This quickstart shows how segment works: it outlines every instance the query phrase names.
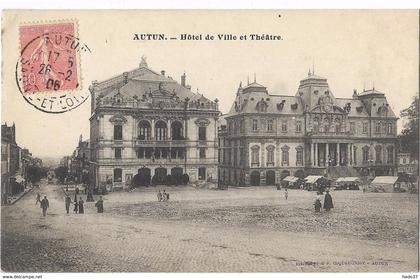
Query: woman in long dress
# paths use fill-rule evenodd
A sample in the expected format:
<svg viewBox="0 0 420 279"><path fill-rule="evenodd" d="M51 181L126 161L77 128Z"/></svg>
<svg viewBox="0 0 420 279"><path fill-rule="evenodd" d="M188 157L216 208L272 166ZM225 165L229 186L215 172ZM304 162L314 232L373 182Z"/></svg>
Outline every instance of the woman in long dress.
<svg viewBox="0 0 420 279"><path fill-rule="evenodd" d="M103 213L104 208L103 205L103 201L102 196L100 196L98 201L95 204L95 205L97 208L97 213Z"/></svg>
<svg viewBox="0 0 420 279"><path fill-rule="evenodd" d="M82 197L80 197L79 204L79 214L84 214L84 200L83 202Z"/></svg>

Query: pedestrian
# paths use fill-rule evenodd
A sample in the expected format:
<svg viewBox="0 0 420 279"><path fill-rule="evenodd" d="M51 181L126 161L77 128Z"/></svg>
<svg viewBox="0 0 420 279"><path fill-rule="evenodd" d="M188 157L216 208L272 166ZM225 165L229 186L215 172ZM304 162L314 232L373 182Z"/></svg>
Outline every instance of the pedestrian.
<svg viewBox="0 0 420 279"><path fill-rule="evenodd" d="M76 185L75 192L77 196L79 193L79 189Z"/></svg>
<svg viewBox="0 0 420 279"><path fill-rule="evenodd" d="M165 189L164 188L162 195L162 201L166 201L166 196L167 198L166 193Z"/></svg>
<svg viewBox="0 0 420 279"><path fill-rule="evenodd" d="M39 192L37 194L36 201L36 205L39 203L37 202L41 203L41 196Z"/></svg>
<svg viewBox="0 0 420 279"><path fill-rule="evenodd" d="M67 195L66 194L65 201L65 205L67 214L69 214L69 210L71 202L71 198Z"/></svg>
<svg viewBox="0 0 420 279"><path fill-rule="evenodd" d="M45 218L47 210L49 206L49 202L46 195L45 197L44 195L44 199L41 202L41 206L43 215Z"/></svg>
<svg viewBox="0 0 420 279"><path fill-rule="evenodd" d="M162 194L160 190L159 190L157 194L158 202L161 202L162 200Z"/></svg>
<svg viewBox="0 0 420 279"><path fill-rule="evenodd" d="M169 199L169 193L166 193L166 198L165 196L167 202Z"/></svg>
<svg viewBox="0 0 420 279"><path fill-rule="evenodd" d="M284 194L285 200L289 199L288 198L288 191L286 187Z"/></svg>
<svg viewBox="0 0 420 279"><path fill-rule="evenodd" d="M79 204L79 214L84 214L84 202L82 198L83 197L80 197Z"/></svg>
<svg viewBox="0 0 420 279"><path fill-rule="evenodd" d="M324 204L323 208L327 211L330 211L331 208L333 208L333 203L331 195L329 194L329 190L326 190L326 194L324 200Z"/></svg>
<svg viewBox="0 0 420 279"><path fill-rule="evenodd" d="M320 211L322 207L321 200L321 196L319 192L318 192L316 196L316 198L314 204L315 208L315 212L318 212L316 213L320 212Z"/></svg>
<svg viewBox="0 0 420 279"><path fill-rule="evenodd" d="M98 201L95 203L95 207L97 207L97 213L103 213L104 208L103 205L103 201L102 196L100 196Z"/></svg>
<svg viewBox="0 0 420 279"><path fill-rule="evenodd" d="M77 215L78 211L78 207L79 205L77 200L75 198L74 203L74 211L73 209L74 213L76 213Z"/></svg>
<svg viewBox="0 0 420 279"><path fill-rule="evenodd" d="M68 192L68 187L69 187L67 183L66 188L66 192Z"/></svg>

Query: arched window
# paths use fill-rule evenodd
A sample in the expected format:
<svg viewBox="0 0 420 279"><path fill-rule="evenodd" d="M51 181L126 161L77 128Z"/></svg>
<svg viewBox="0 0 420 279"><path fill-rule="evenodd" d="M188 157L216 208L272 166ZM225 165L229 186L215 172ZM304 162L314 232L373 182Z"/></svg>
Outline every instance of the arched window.
<svg viewBox="0 0 420 279"><path fill-rule="evenodd" d="M173 140L180 140L184 139L183 134L183 129L182 125L179 121L175 121L171 123L171 136Z"/></svg>
<svg viewBox="0 0 420 279"><path fill-rule="evenodd" d="M313 120L313 130L316 134L319 130L319 121L317 117L316 116Z"/></svg>
<svg viewBox="0 0 420 279"><path fill-rule="evenodd" d="M160 120L156 122L155 127L155 134L156 140L166 140L167 136L167 124L163 121Z"/></svg>
<svg viewBox="0 0 420 279"><path fill-rule="evenodd" d="M364 146L362 149L362 156L363 164L367 164L369 161L369 148L368 146Z"/></svg>
<svg viewBox="0 0 420 279"><path fill-rule="evenodd" d="M388 146L387 149L387 162L388 164L392 164L394 161L394 147L392 146Z"/></svg>
<svg viewBox="0 0 420 279"><path fill-rule="evenodd" d="M269 145L266 149L267 149L267 166L274 166L274 162L275 162L274 158L274 154L275 148L273 145Z"/></svg>
<svg viewBox="0 0 420 279"><path fill-rule="evenodd" d="M335 121L335 132L337 132L337 133L341 132L341 122L339 118L336 118Z"/></svg>
<svg viewBox="0 0 420 279"><path fill-rule="evenodd" d="M381 162L382 164L382 146L378 145L375 148L375 158L376 158L375 162L380 164Z"/></svg>
<svg viewBox="0 0 420 279"><path fill-rule="evenodd" d="M150 140L151 132L151 127L149 122L145 120L143 120L139 122L138 127L138 139L141 140Z"/></svg>
<svg viewBox="0 0 420 279"><path fill-rule="evenodd" d="M290 149L287 145L281 148L282 150L282 165L289 165L289 149Z"/></svg>
<svg viewBox="0 0 420 279"><path fill-rule="evenodd" d="M254 167L254 166L257 167L259 166L259 153L260 147L256 145L252 147L251 148L251 166Z"/></svg>

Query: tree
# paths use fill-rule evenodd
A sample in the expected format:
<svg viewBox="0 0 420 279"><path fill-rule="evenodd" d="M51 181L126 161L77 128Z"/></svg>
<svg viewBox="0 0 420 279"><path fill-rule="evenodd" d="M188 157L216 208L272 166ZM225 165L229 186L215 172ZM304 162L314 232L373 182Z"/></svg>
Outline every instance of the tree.
<svg viewBox="0 0 420 279"><path fill-rule="evenodd" d="M33 165L29 165L26 170L26 176L29 182L34 183L39 182L41 178L46 176L47 172L47 170L38 166Z"/></svg>
<svg viewBox="0 0 420 279"><path fill-rule="evenodd" d="M61 167L57 167L54 171L57 178L60 183L63 183L68 173L68 168L64 166L59 166Z"/></svg>
<svg viewBox="0 0 420 279"><path fill-rule="evenodd" d="M415 96L410 106L400 112L400 116L406 121L404 125L404 129L402 131L401 135L399 135L401 151L405 152L409 152L412 159L418 158L419 154L419 97Z"/></svg>

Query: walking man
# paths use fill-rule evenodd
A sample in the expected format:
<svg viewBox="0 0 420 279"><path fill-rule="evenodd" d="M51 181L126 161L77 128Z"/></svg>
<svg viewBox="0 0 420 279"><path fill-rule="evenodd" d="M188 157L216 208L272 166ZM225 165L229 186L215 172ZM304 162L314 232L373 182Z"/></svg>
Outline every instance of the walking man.
<svg viewBox="0 0 420 279"><path fill-rule="evenodd" d="M66 194L65 201L65 205L67 214L69 214L69 210L71 202L71 198L67 195Z"/></svg>
<svg viewBox="0 0 420 279"><path fill-rule="evenodd" d="M46 196L44 196L44 198L41 202L41 206L43 215L45 218L47 210L49 206L49 202Z"/></svg>
<svg viewBox="0 0 420 279"><path fill-rule="evenodd" d="M37 202L41 203L41 197L39 192L37 194L36 201L36 205L39 203Z"/></svg>
<svg viewBox="0 0 420 279"><path fill-rule="evenodd" d="M162 194L160 190L159 190L157 194L158 202L161 202L162 200Z"/></svg>
<svg viewBox="0 0 420 279"><path fill-rule="evenodd" d="M331 208L333 208L333 203L331 195L329 194L329 190L326 190L326 194L324 200L324 204L323 208L327 211L330 211Z"/></svg>
<svg viewBox="0 0 420 279"><path fill-rule="evenodd" d="M288 191L286 187L284 194L285 200L289 199L288 198Z"/></svg>

